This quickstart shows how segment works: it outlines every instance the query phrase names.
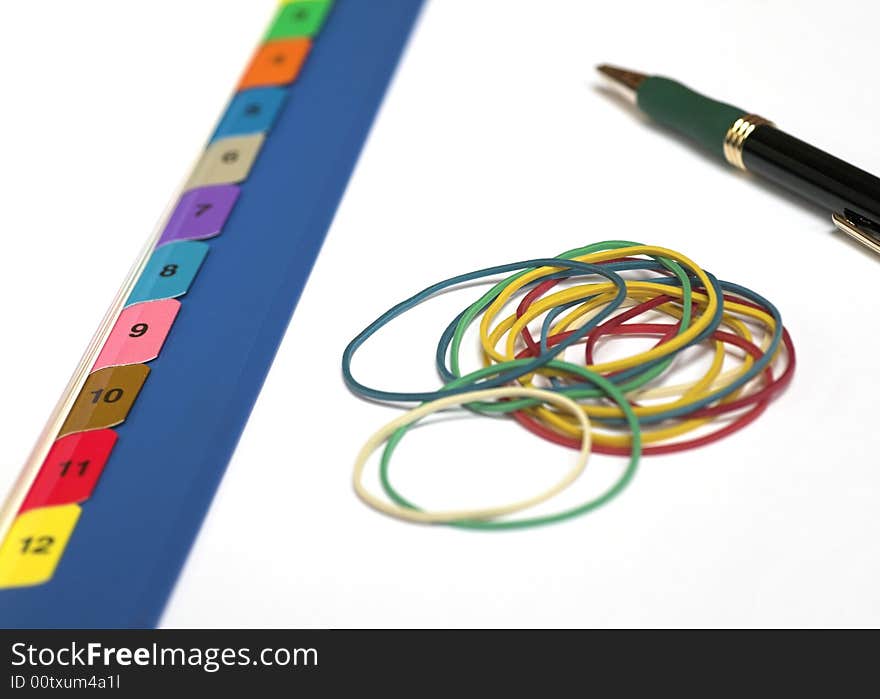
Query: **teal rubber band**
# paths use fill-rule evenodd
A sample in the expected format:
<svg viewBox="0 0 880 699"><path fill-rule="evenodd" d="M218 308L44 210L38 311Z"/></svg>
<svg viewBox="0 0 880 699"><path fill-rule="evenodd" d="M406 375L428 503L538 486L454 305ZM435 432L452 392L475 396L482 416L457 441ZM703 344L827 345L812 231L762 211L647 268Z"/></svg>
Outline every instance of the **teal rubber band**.
<svg viewBox="0 0 880 699"><path fill-rule="evenodd" d="M524 270L498 282L479 299L469 306L461 316L454 332L449 351L450 370L457 377L461 377L460 360L460 349L464 334L479 314L508 286L532 270ZM651 256L675 275L681 283L683 312L677 335L686 331L692 321L692 289L689 276L680 264L667 258ZM674 353L619 386L623 392L629 392L637 389L651 381L664 372L675 359ZM605 250L645 245L639 242L620 240L597 243L569 250L556 257L568 259ZM603 395L602 391L585 388L558 391L572 398L597 398ZM495 404L480 406L483 412L499 412ZM529 402L529 398L511 403ZM456 380L447 385L457 385Z"/></svg>

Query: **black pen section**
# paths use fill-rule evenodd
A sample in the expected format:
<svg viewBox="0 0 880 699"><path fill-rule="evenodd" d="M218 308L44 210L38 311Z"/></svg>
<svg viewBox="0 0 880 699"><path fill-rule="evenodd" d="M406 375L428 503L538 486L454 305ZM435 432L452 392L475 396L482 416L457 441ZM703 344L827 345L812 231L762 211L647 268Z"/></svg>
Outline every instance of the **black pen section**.
<svg viewBox="0 0 880 699"><path fill-rule="evenodd" d="M743 161L748 171L758 174L826 208L831 212L843 213L852 221L880 233L880 179L771 126L763 125L756 128L743 143Z"/></svg>

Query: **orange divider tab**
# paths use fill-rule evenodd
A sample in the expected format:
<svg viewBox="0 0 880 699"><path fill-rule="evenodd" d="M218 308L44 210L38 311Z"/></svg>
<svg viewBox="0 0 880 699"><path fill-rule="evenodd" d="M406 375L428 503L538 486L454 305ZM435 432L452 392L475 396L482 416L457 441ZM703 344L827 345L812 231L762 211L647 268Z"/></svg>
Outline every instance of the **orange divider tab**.
<svg viewBox="0 0 880 699"><path fill-rule="evenodd" d="M295 80L311 47L311 40L306 38L294 38L282 40L270 41L260 46L254 55L238 86L238 90L261 87L284 85L291 83Z"/></svg>

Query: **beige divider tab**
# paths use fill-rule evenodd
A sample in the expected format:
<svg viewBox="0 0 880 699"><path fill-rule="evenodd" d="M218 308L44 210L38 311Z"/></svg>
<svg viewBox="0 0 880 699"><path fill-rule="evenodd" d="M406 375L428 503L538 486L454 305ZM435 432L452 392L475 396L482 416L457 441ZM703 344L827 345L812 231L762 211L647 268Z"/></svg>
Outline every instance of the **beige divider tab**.
<svg viewBox="0 0 880 699"><path fill-rule="evenodd" d="M230 184L238 183L246 179L264 140L264 135L259 133L250 135L225 138L215 141L209 145L193 172L186 186L187 189L209 185Z"/></svg>

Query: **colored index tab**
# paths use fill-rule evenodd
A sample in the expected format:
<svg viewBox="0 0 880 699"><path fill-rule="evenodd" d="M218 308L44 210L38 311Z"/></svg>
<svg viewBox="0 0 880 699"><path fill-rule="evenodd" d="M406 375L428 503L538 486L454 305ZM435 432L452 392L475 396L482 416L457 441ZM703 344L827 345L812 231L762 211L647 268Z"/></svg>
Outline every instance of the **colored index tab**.
<svg viewBox="0 0 880 699"><path fill-rule="evenodd" d="M266 36L266 40L300 37L312 37L320 31L332 3L328 0L300 0L296 2L287 3L280 8Z"/></svg>
<svg viewBox="0 0 880 699"><path fill-rule="evenodd" d="M180 309L180 302L175 299L163 299L131 305L123 309L108 338L92 370L113 366L147 362L157 357Z"/></svg>
<svg viewBox="0 0 880 699"><path fill-rule="evenodd" d="M268 132L282 106L287 94L287 89L276 87L264 87L245 90L236 94L231 101L213 136L211 141L225 137Z"/></svg>
<svg viewBox="0 0 880 699"><path fill-rule="evenodd" d="M42 584L51 579L81 513L80 505L68 504L29 510L18 515L0 549L0 588L18 587Z"/></svg>
<svg viewBox="0 0 880 699"><path fill-rule="evenodd" d="M22 512L40 507L83 502L90 497L117 440L117 434L109 428L72 434L56 440L49 452L20 510Z"/></svg>
<svg viewBox="0 0 880 699"><path fill-rule="evenodd" d="M139 302L158 299L179 297L187 293L209 250L209 244L195 241L181 241L163 245L155 250L146 265L128 299L125 305L132 305Z"/></svg>
<svg viewBox="0 0 880 699"><path fill-rule="evenodd" d="M306 38L295 38L267 42L257 49L238 86L239 90L258 87L285 85L294 81L300 71L311 46L311 41Z"/></svg>
<svg viewBox="0 0 880 699"><path fill-rule="evenodd" d="M236 183L246 179L265 138L263 134L252 134L245 136L228 137L211 143L203 154L186 185L186 189L207 185Z"/></svg>
<svg viewBox="0 0 880 699"><path fill-rule="evenodd" d="M141 364L105 368L94 372L88 377L60 431L59 436L82 431L111 427L124 422L150 371L149 367Z"/></svg>
<svg viewBox="0 0 880 699"><path fill-rule="evenodd" d="M240 188L234 184L224 184L197 188L183 194L169 220L157 245L181 240L204 239L214 237L220 233L239 196Z"/></svg>

